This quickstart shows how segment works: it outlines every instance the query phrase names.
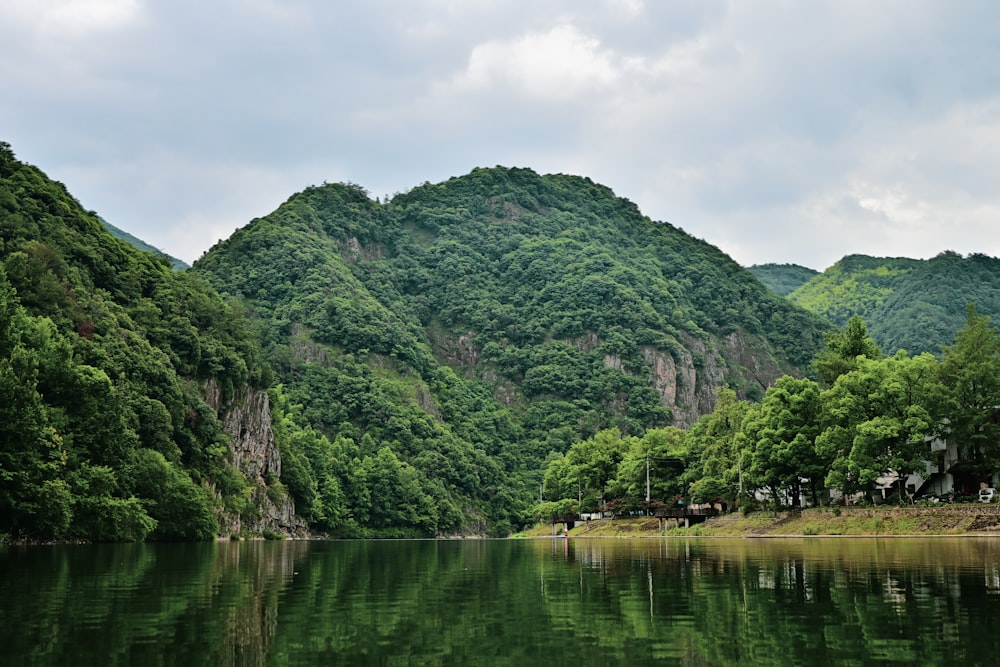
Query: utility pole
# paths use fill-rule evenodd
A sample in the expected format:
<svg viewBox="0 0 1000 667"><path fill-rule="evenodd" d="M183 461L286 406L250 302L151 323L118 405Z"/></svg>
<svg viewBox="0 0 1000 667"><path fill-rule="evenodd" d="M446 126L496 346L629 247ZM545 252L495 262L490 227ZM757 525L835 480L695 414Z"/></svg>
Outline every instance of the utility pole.
<svg viewBox="0 0 1000 667"><path fill-rule="evenodd" d="M645 498L647 505L650 501L650 457L648 454L646 457L646 491Z"/></svg>
<svg viewBox="0 0 1000 667"><path fill-rule="evenodd" d="M738 489L737 502L742 507L743 480L742 473L742 466L743 450L741 450L738 459Z"/></svg>

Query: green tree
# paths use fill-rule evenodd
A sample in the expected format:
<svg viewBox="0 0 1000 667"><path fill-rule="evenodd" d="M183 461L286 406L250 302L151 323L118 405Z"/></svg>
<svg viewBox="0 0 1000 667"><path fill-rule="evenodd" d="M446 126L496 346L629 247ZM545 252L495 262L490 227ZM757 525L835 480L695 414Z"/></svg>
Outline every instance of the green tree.
<svg viewBox="0 0 1000 667"><path fill-rule="evenodd" d="M688 444L685 431L679 428L671 426L659 429L650 429L640 438L630 438L630 445L623 455L616 475L609 485L609 495L637 506L645 502L648 478L650 502L671 503L675 497L684 494L685 488L683 477L689 462Z"/></svg>
<svg viewBox="0 0 1000 667"><path fill-rule="evenodd" d="M141 501L134 497L125 498L117 497L120 487L114 471L110 467L85 465L73 475L73 494L75 502L73 517L73 532L81 538L109 542L142 542L156 528L157 522L147 512Z"/></svg>
<svg viewBox="0 0 1000 667"><path fill-rule="evenodd" d="M734 503L739 496L740 460L737 439L745 416L751 404L738 400L734 390L722 387L718 392L715 410L709 415L705 415L688 431L688 445L693 457L692 465L688 469L686 477L690 484L689 489L691 500L697 503L720 501L730 504Z"/></svg>
<svg viewBox="0 0 1000 667"><path fill-rule="evenodd" d="M579 468L570 462L567 455L552 452L544 469L542 494L545 499L552 501L570 498L578 500L582 497L582 485Z"/></svg>
<svg viewBox="0 0 1000 667"><path fill-rule="evenodd" d="M982 482L987 480L989 474L1000 466L1000 336L988 316L978 314L974 305L970 303L967 307L965 327L957 332L954 344L944 348L940 368L942 381L948 390L948 436L958 444L961 458L970 464Z"/></svg>
<svg viewBox="0 0 1000 667"><path fill-rule="evenodd" d="M432 497L425 492L419 472L407 463L400 461L390 447L383 447L373 456L365 457L361 464L372 501L371 526L382 529L409 527L424 535L434 535L438 525L438 512Z"/></svg>
<svg viewBox="0 0 1000 667"><path fill-rule="evenodd" d="M877 478L893 471L901 477L922 468L929 454L929 440L941 431L941 407L945 400L945 389L938 378L937 360L928 352L912 358L900 350L895 356L879 360L859 359L858 368L839 377L833 386L822 394L828 420L825 430L817 437L817 453L821 458L833 460L826 484L847 493L861 491L871 497ZM900 502L904 488L900 484Z"/></svg>
<svg viewBox="0 0 1000 667"><path fill-rule="evenodd" d="M744 492L763 487L770 489L772 497L779 502L785 490L791 506L799 506L803 481L808 484L813 504L818 504L818 488L824 481L828 472L829 462L818 456L816 450L816 439L821 430L822 410L819 385L811 380L782 376L766 393L763 401L749 410L742 425L739 438L742 462L742 487Z"/></svg>
<svg viewBox="0 0 1000 667"><path fill-rule="evenodd" d="M825 333L826 347L817 354L813 361L813 368L820 378L825 387L831 387L838 377L856 368L858 364L858 358L879 359L882 355L880 350L868 333L864 320L857 315L850 318L843 330Z"/></svg>
<svg viewBox="0 0 1000 667"><path fill-rule="evenodd" d="M155 529L149 537L157 539L189 541L209 540L216 536L218 525L213 509L211 499L206 489L197 485L184 470L166 460L159 452L143 449L136 454L135 461L129 469L132 493L143 502L149 516L156 521Z"/></svg>

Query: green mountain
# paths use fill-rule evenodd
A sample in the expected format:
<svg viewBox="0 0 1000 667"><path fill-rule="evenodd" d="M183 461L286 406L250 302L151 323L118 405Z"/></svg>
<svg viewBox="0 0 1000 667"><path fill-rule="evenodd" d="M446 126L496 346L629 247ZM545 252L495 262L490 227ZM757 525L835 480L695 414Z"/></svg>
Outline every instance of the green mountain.
<svg viewBox="0 0 1000 667"><path fill-rule="evenodd" d="M630 434L669 424L688 426L713 409L718 388L729 385L745 397L758 397L783 372L801 373L819 348L827 323L773 294L722 252L672 226L644 217L635 205L588 179L498 167L419 187L381 204L356 185L310 187L209 250L191 269L221 292L242 300L261 328L263 345L279 383L274 392L283 481L311 526L337 534L417 534L489 530L500 534L524 520L523 510L537 495L545 460L609 426Z"/></svg>
<svg viewBox="0 0 1000 667"><path fill-rule="evenodd" d="M0 146L0 538L113 540L206 539L217 535L295 533L305 529L341 536L424 536L461 533L505 534L526 522L547 462L608 428L633 436L671 424L688 427L713 411L720 386L755 399L783 373L801 373L822 344L826 322L772 293L720 251L670 225L649 220L631 203L587 179L506 168L484 169L438 184L427 183L381 204L356 185L311 187L217 245L188 271L174 272L168 261L113 237L102 222L42 172L17 160L7 143Z"/></svg>
<svg viewBox="0 0 1000 667"><path fill-rule="evenodd" d="M786 296L819 274L816 270L796 264L781 264L769 263L751 266L747 269L767 287L780 296Z"/></svg>
<svg viewBox="0 0 1000 667"><path fill-rule="evenodd" d="M265 389L273 381L250 321L191 272L174 272L167 261L112 237L94 214L84 211L61 184L16 159L8 143L0 144L0 537L35 539L135 540L152 539L177 540L205 539L241 531L286 531L296 526L280 486L268 485L266 447L270 424L248 419L263 404L263 420L268 420ZM240 434L255 429L256 445L245 448Z"/></svg>
<svg viewBox="0 0 1000 667"><path fill-rule="evenodd" d="M118 228L98 216L99 220L114 237L124 241L141 250L151 252L156 255L167 259L175 270L184 270L191 267L184 262L167 254L133 235Z"/></svg>
<svg viewBox="0 0 1000 667"><path fill-rule="evenodd" d="M829 320L838 326L844 326L851 316L860 315L868 325L870 334L885 353L890 354L901 348L914 355L923 352L940 353L942 346L953 344L956 332L965 325L967 303L973 303L980 314L990 316L995 322L1000 316L1000 260L977 253L964 257L947 250L932 259L880 258L854 254L844 258L791 293L789 300Z"/></svg>

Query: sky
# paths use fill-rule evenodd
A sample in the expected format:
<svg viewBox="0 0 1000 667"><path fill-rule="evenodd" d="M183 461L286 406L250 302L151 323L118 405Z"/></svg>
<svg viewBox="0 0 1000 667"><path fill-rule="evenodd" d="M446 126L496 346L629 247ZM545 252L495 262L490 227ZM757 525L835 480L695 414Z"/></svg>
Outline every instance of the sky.
<svg viewBox="0 0 1000 667"><path fill-rule="evenodd" d="M23 162L36 165L110 223L189 263L252 219L266 215L299 190L325 182L354 182L379 198L496 165L588 176L636 203L647 217L670 223L719 247L741 264L798 263L821 271L850 253L927 259L945 250L1000 256L1000 3L969 0L363 0L4 0L0 5L0 136Z"/></svg>

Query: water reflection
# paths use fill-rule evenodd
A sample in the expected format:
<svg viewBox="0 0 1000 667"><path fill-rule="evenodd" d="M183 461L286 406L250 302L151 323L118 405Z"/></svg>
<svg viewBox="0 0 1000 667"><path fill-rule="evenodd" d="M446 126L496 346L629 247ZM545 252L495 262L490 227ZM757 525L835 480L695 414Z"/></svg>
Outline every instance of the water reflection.
<svg viewBox="0 0 1000 667"><path fill-rule="evenodd" d="M0 636L9 664L278 665L317 664L709 664L982 664L1000 649L1000 541L992 538L880 539L676 539L588 540L575 538L520 541L271 542L194 545L98 545L0 549Z"/></svg>

